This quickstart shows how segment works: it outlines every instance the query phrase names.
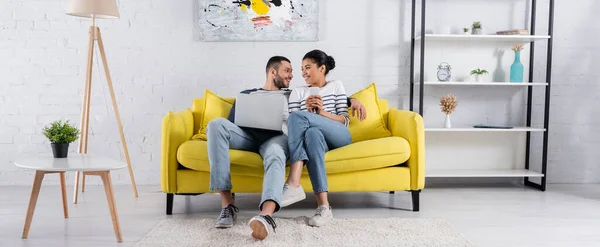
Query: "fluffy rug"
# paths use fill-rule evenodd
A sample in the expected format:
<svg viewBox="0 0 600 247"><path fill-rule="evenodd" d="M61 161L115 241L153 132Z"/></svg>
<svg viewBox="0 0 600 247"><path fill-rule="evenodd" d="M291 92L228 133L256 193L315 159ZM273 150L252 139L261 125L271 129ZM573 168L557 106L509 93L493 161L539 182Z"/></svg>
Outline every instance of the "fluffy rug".
<svg viewBox="0 0 600 247"><path fill-rule="evenodd" d="M307 217L300 217L292 219L275 218L277 226L275 234L270 234L264 241L256 241L250 236L251 230L247 224L249 219L240 217L231 229L217 229L213 227L214 219L201 218L179 219L166 219L157 224L148 234L135 245L140 247L151 246L428 246L473 246L454 230L447 221L439 219L383 218L367 218L335 219L325 226L320 228L307 226Z"/></svg>

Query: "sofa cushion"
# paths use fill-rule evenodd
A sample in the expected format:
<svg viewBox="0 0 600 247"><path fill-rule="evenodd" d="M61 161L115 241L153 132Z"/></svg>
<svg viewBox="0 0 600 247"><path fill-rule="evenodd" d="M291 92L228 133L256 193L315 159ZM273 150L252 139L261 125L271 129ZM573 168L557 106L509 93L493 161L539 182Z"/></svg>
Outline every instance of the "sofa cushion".
<svg viewBox="0 0 600 247"><path fill-rule="evenodd" d="M386 137L376 139L358 142L336 149L328 151L325 156L326 166L326 170L328 174L354 171L367 170L397 165L403 163L409 159L411 153L409 143L404 139L400 137Z"/></svg>
<svg viewBox="0 0 600 247"><path fill-rule="evenodd" d="M352 142L357 142L392 136L391 132L387 129L385 120L383 114L384 110L380 109L380 102L378 101L378 97L376 87L374 83L349 97L359 100L365 108L367 113L367 118L361 122L356 115L354 117L350 112L350 123L348 127L352 137Z"/></svg>
<svg viewBox="0 0 600 247"><path fill-rule="evenodd" d="M207 141L199 140L189 140L180 145L177 151L177 159L180 164L189 169L200 171L210 171L210 167L208 159L207 145ZM239 150L229 150L231 164L254 167L258 167L262 169L263 165L261 156L257 153Z"/></svg>
<svg viewBox="0 0 600 247"><path fill-rule="evenodd" d="M202 104L203 109L200 117L201 121L198 127L199 127L198 133L191 138L194 139L206 140L206 130L208 123L212 120L220 117L227 118L231 109L233 105L233 100L225 98L220 97L209 90L207 88L205 91L203 106Z"/></svg>
<svg viewBox="0 0 600 247"><path fill-rule="evenodd" d="M410 157L410 150L409 143L404 139L400 137L388 137L359 142L327 152L325 156L327 174L374 169L392 166L403 163ZM177 159L180 164L187 168L198 171L210 171L207 152L207 142L200 140L191 140L183 143L179 148L177 152ZM237 150L229 150L232 165L244 166L255 168L261 172L263 168L262 158L259 154L252 152Z"/></svg>

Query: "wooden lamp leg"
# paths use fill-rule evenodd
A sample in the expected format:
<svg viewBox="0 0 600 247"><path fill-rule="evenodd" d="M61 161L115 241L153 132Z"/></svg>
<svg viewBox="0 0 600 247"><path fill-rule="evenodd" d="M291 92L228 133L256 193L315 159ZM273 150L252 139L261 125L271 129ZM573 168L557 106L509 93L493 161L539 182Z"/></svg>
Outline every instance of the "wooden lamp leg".
<svg viewBox="0 0 600 247"><path fill-rule="evenodd" d="M89 33L88 52L86 72L86 81L83 94L82 110L81 117L80 130L80 134L78 144L78 152L85 154L87 153L88 140L89 120L91 89L92 76L94 47L95 40L94 27L90 27ZM75 179L74 194L73 203L76 204L78 199L78 192L80 172L78 171L76 174ZM85 181L85 174L83 178Z"/></svg>
<svg viewBox="0 0 600 247"><path fill-rule="evenodd" d="M99 28L96 27L97 40L99 46L99 50L102 60L105 73L107 80L108 85L111 96L112 103L118 125L119 130L122 144L123 145L124 153L128 167L129 173L133 188L135 197L138 197L137 187L135 181L132 168L125 137L121 120L116 100L112 82L105 53L103 44Z"/></svg>

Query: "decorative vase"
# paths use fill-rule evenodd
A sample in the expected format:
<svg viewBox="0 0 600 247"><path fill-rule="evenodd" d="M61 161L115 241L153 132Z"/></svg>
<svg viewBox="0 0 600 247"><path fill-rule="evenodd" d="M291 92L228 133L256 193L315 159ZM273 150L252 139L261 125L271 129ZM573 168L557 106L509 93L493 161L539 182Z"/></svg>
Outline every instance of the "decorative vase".
<svg viewBox="0 0 600 247"><path fill-rule="evenodd" d="M477 35L481 35L482 33L482 29L480 28L473 28L472 30L472 34Z"/></svg>
<svg viewBox="0 0 600 247"><path fill-rule="evenodd" d="M516 50L518 51L515 51L515 59L513 63L510 68L510 82L523 82L523 78L524 68L523 64L520 61L520 51Z"/></svg>
<svg viewBox="0 0 600 247"><path fill-rule="evenodd" d="M51 143L53 154L54 158L66 158L68 155L68 151L69 143Z"/></svg>
<svg viewBox="0 0 600 247"><path fill-rule="evenodd" d="M446 116L444 126L446 128L451 128L450 114L446 114Z"/></svg>

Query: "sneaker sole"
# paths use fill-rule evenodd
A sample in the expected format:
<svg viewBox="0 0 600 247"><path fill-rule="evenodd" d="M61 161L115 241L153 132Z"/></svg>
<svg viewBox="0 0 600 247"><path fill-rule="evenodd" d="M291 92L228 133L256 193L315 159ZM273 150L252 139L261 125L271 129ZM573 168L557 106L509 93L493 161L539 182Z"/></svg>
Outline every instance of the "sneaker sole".
<svg viewBox="0 0 600 247"><path fill-rule="evenodd" d="M306 199L306 194L302 193L301 196L297 197L290 198L290 199L286 201L282 201L280 207L286 207L290 205L303 200Z"/></svg>
<svg viewBox="0 0 600 247"><path fill-rule="evenodd" d="M215 228L223 229L225 228L229 228L233 227L233 224L229 225L215 225Z"/></svg>
<svg viewBox="0 0 600 247"><path fill-rule="evenodd" d="M268 235L267 229L266 228L264 224L257 220L255 220L249 223L250 227L252 230L252 237L256 239L261 240L265 239Z"/></svg>

